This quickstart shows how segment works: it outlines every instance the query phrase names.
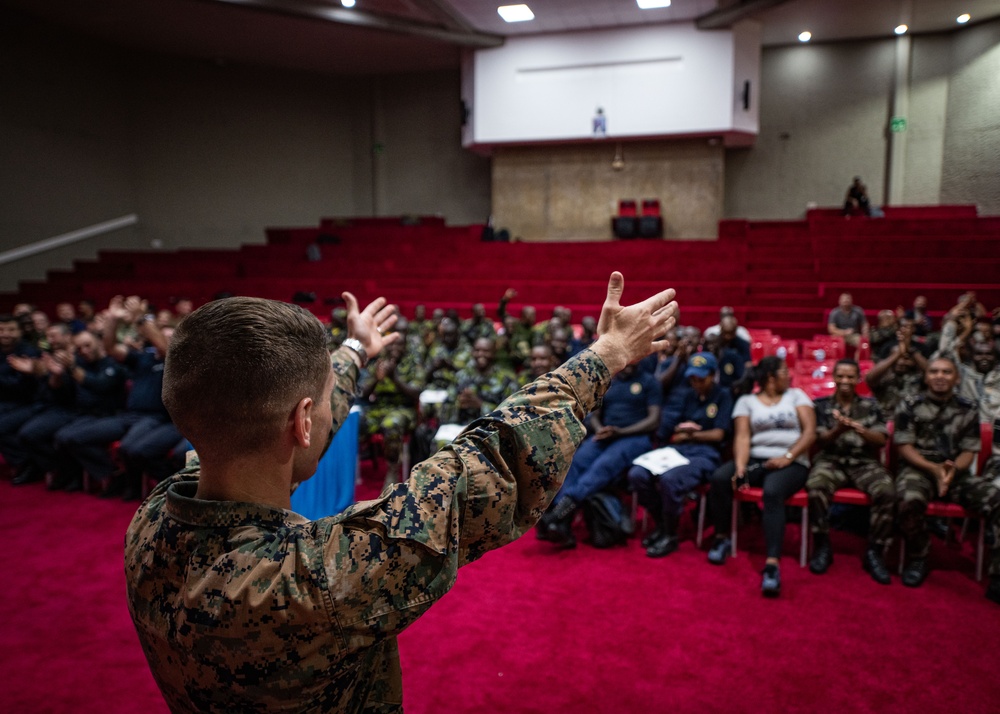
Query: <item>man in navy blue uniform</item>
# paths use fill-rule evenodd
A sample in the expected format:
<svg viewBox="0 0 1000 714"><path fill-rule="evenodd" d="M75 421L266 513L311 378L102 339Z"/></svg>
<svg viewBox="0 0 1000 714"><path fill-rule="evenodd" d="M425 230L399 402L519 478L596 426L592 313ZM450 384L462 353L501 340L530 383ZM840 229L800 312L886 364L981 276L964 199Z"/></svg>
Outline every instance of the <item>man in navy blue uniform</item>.
<svg viewBox="0 0 1000 714"><path fill-rule="evenodd" d="M677 525L688 493L704 482L720 463L722 447L731 430L732 397L728 390L715 382L718 366L716 358L710 353L702 352L690 356L684 375L691 385L682 402L666 407L659 434L662 443L666 442L689 462L656 475L644 467L633 465L628 474L630 485L636 491L640 502L655 521L657 527L641 541L649 557L663 557L678 549Z"/></svg>
<svg viewBox="0 0 1000 714"><path fill-rule="evenodd" d="M748 365L752 363L750 344L738 335L737 330L738 324L736 318L730 314L720 319L719 341L715 352L718 358L719 370L719 383L727 389L731 389L733 384L742 379Z"/></svg>
<svg viewBox="0 0 1000 714"><path fill-rule="evenodd" d="M554 500L553 508L539 523L539 537L556 543L563 547L575 547L575 540L571 528L574 514L587 498L612 484L631 463L633 459L651 448L651 437L659 423L662 398L660 385L653 376L632 364L623 369L611 382L600 409L591 414L590 423L594 435L583 442L577 451L562 487Z"/></svg>
<svg viewBox="0 0 1000 714"><path fill-rule="evenodd" d="M34 371L35 360L39 355L37 349L22 340L21 326L17 318L9 314L0 315L0 451L9 466L18 470L13 480L14 486L33 481L32 474L21 472L25 456L16 438L17 430L38 409L34 401L38 386Z"/></svg>

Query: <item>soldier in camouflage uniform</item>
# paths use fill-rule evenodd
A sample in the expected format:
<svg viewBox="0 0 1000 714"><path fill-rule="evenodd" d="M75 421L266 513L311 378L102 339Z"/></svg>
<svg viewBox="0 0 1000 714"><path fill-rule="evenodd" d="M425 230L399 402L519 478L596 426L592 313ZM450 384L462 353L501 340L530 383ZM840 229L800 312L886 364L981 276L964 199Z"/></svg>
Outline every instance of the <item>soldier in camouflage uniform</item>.
<svg viewBox="0 0 1000 714"><path fill-rule="evenodd" d="M457 382L457 373L471 362L471 351L468 345L462 342L457 323L445 317L440 326L440 339L434 342L428 352L425 364L428 381L428 388L441 389L449 389Z"/></svg>
<svg viewBox="0 0 1000 714"><path fill-rule="evenodd" d="M480 417L489 414L505 399L518 389L517 379L513 372L497 366L495 362L495 348L493 340L489 338L480 338L474 343L471 364L458 372L455 383L449 390L449 398L441 408L440 417L442 422L457 424L467 424Z"/></svg>
<svg viewBox="0 0 1000 714"><path fill-rule="evenodd" d="M560 363L554 355L551 347L547 345L539 345L532 348L529 363L529 369L518 376L518 383L520 387L524 386L556 368Z"/></svg>
<svg viewBox="0 0 1000 714"><path fill-rule="evenodd" d="M374 367L368 370L369 377L362 385L361 398L372 403L365 415L365 427L368 435L382 434L386 469L384 486L400 480L400 460L404 437L415 428L417 421L417 406L420 392L426 383L426 377L423 365L417 356L408 350L404 340L400 339L389 345Z"/></svg>
<svg viewBox="0 0 1000 714"><path fill-rule="evenodd" d="M912 340L912 330L899 332L899 344L891 350L889 357L875 364L865 378L884 414L889 415L894 414L897 407L903 398L919 393L923 387L923 376L927 366L927 361L920 349Z"/></svg>
<svg viewBox="0 0 1000 714"><path fill-rule="evenodd" d="M473 424L454 444L415 468L408 482L394 486L377 500L356 504L342 514L310 522L290 511L290 487L312 475L333 432L344 421L359 367L394 339L380 337L392 324L381 297L359 314L354 296L346 294L350 338L330 358L323 326L302 308L249 297L214 301L191 315L177 331L167 362L163 398L179 427L196 447L201 462L160 484L137 512L126 534L125 565L129 610L154 677L172 712L402 712L402 683L396 636L448 591L455 582L458 568L519 537L535 522L560 487L577 445L584 439L583 417L598 405L615 372L660 346L655 340L677 319L672 290L622 308L623 277L614 273L602 313L600 339L594 346Z"/></svg>
<svg viewBox="0 0 1000 714"><path fill-rule="evenodd" d="M874 399L860 397L855 393L860 374L858 364L849 358L837 362L834 369L835 395L815 400L818 453L814 456L806 488L809 500L809 511L814 537L814 553L808 566L815 575L825 573L834 560L829 537L828 515L835 491L840 488L852 486L866 493L871 500L869 545L862 559L863 568L880 584L891 583L890 573L883 560L883 553L891 538L894 521L895 487L891 476L878 460L878 450L886 444L888 432L882 412Z"/></svg>
<svg viewBox="0 0 1000 714"><path fill-rule="evenodd" d="M496 331L491 320L486 317L486 311L485 306L481 303L477 303L472 307L473 317L461 323L461 332L468 344L473 345L480 338L494 339L496 335Z"/></svg>
<svg viewBox="0 0 1000 714"><path fill-rule="evenodd" d="M953 393L958 381L958 367L950 357L936 357L930 362L925 377L928 393L905 399L896 411L894 438L902 463L897 475L897 491L899 527L906 541L910 562L903 573L903 584L913 587L921 585L928 572L927 559L931 541L924 517L928 502L937 497L959 504L968 510L986 517L988 527L995 534L1000 523L1000 491L988 479L973 476L969 470L981 445L977 405ZM986 596L1000 603L1000 550L995 538L989 568L990 582Z"/></svg>
<svg viewBox="0 0 1000 714"><path fill-rule="evenodd" d="M346 322L347 314L347 310L341 306L331 311L330 335L330 343L332 347L339 347L347 336L347 326Z"/></svg>

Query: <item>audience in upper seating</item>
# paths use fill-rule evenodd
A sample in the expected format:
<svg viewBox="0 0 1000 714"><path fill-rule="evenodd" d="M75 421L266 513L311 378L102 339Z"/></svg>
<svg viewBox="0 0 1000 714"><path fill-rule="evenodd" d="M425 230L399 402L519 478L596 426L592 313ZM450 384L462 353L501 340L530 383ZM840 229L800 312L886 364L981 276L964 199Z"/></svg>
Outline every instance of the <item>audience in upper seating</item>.
<svg viewBox="0 0 1000 714"><path fill-rule="evenodd" d="M860 176L855 176L846 193L843 214L846 217L850 217L854 212L859 212L865 216L871 216L872 213L866 186L862 181Z"/></svg>

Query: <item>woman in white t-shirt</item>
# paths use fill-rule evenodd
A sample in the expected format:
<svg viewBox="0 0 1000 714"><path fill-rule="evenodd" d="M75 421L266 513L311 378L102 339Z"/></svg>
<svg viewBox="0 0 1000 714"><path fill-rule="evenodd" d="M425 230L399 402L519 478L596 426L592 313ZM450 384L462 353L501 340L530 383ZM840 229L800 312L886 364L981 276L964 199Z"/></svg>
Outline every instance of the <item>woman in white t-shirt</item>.
<svg viewBox="0 0 1000 714"><path fill-rule="evenodd" d="M805 485L809 468L808 454L815 437L815 414L812 401L802 390L790 387L790 378L787 366L779 357L764 357L754 369L754 378L760 387L759 393L741 396L733 410L734 440L733 447L734 459L718 468L710 478L712 511L715 524L715 541L708 554L710 563L722 565L732 550L729 530L734 488L744 485L763 487L763 523L767 552L767 557L762 580L762 593L775 598L780 592L780 559L785 526L785 501Z"/></svg>

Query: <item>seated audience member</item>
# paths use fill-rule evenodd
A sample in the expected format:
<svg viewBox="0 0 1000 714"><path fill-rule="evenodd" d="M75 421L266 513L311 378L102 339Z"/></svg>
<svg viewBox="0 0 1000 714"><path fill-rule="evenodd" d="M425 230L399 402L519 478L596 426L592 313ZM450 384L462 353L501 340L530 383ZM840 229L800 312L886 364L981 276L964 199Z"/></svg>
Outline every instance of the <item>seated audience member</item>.
<svg viewBox="0 0 1000 714"><path fill-rule="evenodd" d="M190 298L184 297L179 297L174 304L174 312L176 316L176 322L178 323L184 320L187 316L191 314L194 308L193 302ZM215 299L219 299L218 294Z"/></svg>
<svg viewBox="0 0 1000 714"><path fill-rule="evenodd" d="M938 356L930 361L926 373L927 393L904 399L896 411L894 439L901 462L896 481L899 528L905 540L909 559L902 577L904 585L918 588L927 577L930 540L925 515L928 503L936 497L957 503L973 513L985 515L990 533L997 533L1000 526L1000 492L989 479L973 477L970 468L981 445L977 406L954 393L959 377L957 366L952 358ZM994 540L989 567L990 582L987 591L988 598L1000 604L1000 544Z"/></svg>
<svg viewBox="0 0 1000 714"><path fill-rule="evenodd" d="M718 339L712 351L717 355L719 370L719 383L727 389L731 390L733 385L743 378L747 368L752 366L750 342L739 336L735 316L728 315L721 318L721 330L718 334Z"/></svg>
<svg viewBox="0 0 1000 714"><path fill-rule="evenodd" d="M56 477L53 487L73 491L81 490L83 486L82 476L85 471L105 485L115 469L107 449L120 433L105 440L107 418L113 418L126 402L126 371L105 350L103 342L96 336L86 331L73 336L76 353L75 363L67 364L61 360L47 366L52 378L74 383L74 413L72 419L57 430L52 438L55 454Z"/></svg>
<svg viewBox="0 0 1000 714"><path fill-rule="evenodd" d="M944 317L944 321L953 320L959 315L964 313L970 315L973 320L989 314L984 305L978 301L975 291L967 291L959 296L956 305L949 309Z"/></svg>
<svg viewBox="0 0 1000 714"><path fill-rule="evenodd" d="M997 353L992 342L979 342L972 345L972 367L959 363L960 375L959 395L978 403L980 419L981 423L992 423L1000 407L1000 369L997 365Z"/></svg>
<svg viewBox="0 0 1000 714"><path fill-rule="evenodd" d="M520 370L523 364L517 355L520 348L514 344L514 334L516 330L517 318L509 314L498 332L495 342L496 359L498 364L507 369L514 371Z"/></svg>
<svg viewBox="0 0 1000 714"><path fill-rule="evenodd" d="M767 551L761 586L764 596L776 597L781 591L780 560L785 527L785 501L805 485L809 468L808 454L815 437L815 412L811 400L801 389L791 388L788 368L779 357L764 357L752 371L761 392L740 397L733 410L734 438L733 447L734 459L718 468L710 477L711 510L715 528L715 540L708 554L709 563L722 565L733 550L729 532L734 490L745 485L763 487L763 527Z"/></svg>
<svg viewBox="0 0 1000 714"><path fill-rule="evenodd" d="M80 320L86 325L97 315L96 304L92 299L83 299L79 301L77 308L77 314Z"/></svg>
<svg viewBox="0 0 1000 714"><path fill-rule="evenodd" d="M365 414L365 428L369 435L379 434L383 435L383 451L386 464L386 472L383 485L386 486L401 480L401 459L404 437L416 427L419 395L426 383L426 373L418 352L408 349L405 339L399 339L387 346L373 367L368 370L368 377L361 382L361 399L371 403ZM401 337L407 333L397 320L395 326Z"/></svg>
<svg viewBox="0 0 1000 714"><path fill-rule="evenodd" d="M533 306L527 305L522 307L520 316L508 338L508 347L513 353L519 364L525 364L531 348L535 343L536 310ZM497 311L501 321L507 325L507 303L518 295L516 289L510 288L504 294L499 302Z"/></svg>
<svg viewBox="0 0 1000 714"><path fill-rule="evenodd" d="M843 211L843 216L850 217L855 211L859 212L865 216L871 216L871 208L866 187L859 176L855 176L847 191Z"/></svg>
<svg viewBox="0 0 1000 714"><path fill-rule="evenodd" d="M441 321L439 328L439 337L429 348L425 364L425 369L428 387L436 389L449 389L456 383L457 373L470 363L472 356L468 345L462 341L457 323L447 317Z"/></svg>
<svg viewBox="0 0 1000 714"><path fill-rule="evenodd" d="M886 309L878 312L876 327L870 331L870 343L873 359L877 361L886 358L897 341L896 337L900 329L896 314L891 310Z"/></svg>
<svg viewBox="0 0 1000 714"><path fill-rule="evenodd" d="M538 537L568 548L575 547L576 542L571 528L574 515L586 499L614 483L630 465L634 459L651 448L651 437L660 422L661 389L654 378L632 364L625 367L611 382L600 409L591 414L590 421L594 435L581 444L574 457L565 482L554 500L552 510L539 521Z"/></svg>
<svg viewBox="0 0 1000 714"><path fill-rule="evenodd" d="M547 373L553 370L562 363L556 359L550 346L546 345L539 345L532 348L529 363L529 369L524 371L518 378L518 385L522 388ZM502 366L498 360L498 365Z"/></svg>
<svg viewBox="0 0 1000 714"><path fill-rule="evenodd" d="M875 399L857 396L856 386L860 378L860 369L854 360L844 359L836 363L833 376L836 387L835 395L818 399L815 403L818 453L814 457L806 487L809 499L809 511L814 541L814 551L808 567L815 574L825 573L833 562L833 553L829 537L829 512L836 489L852 486L864 492L871 500L869 536L869 545L862 558L863 568L880 584L890 584L891 578L883 558L883 552L890 542L894 523L895 489L893 479L879 461L878 450L886 444L888 433L885 419Z"/></svg>
<svg viewBox="0 0 1000 714"><path fill-rule="evenodd" d="M596 319L592 316L585 316L581 321L581 326L582 330L579 338L575 337L572 339L570 349L570 356L574 356L588 347L596 340Z"/></svg>
<svg viewBox="0 0 1000 714"><path fill-rule="evenodd" d="M874 365L865 378L884 415L894 415L897 406L904 397L915 395L923 389L923 377L927 364L926 359L913 339L912 332L902 329L899 334L897 345L892 348L888 357Z"/></svg>
<svg viewBox="0 0 1000 714"><path fill-rule="evenodd" d="M975 330L976 319L969 310L956 308L944 318L938 346L938 352L961 358L963 354L967 357L969 345Z"/></svg>
<svg viewBox="0 0 1000 714"><path fill-rule="evenodd" d="M76 313L72 304L67 302L63 302L56 305L56 314L57 320L68 326L74 335L86 330L86 323L76 318Z"/></svg>
<svg viewBox="0 0 1000 714"><path fill-rule="evenodd" d="M335 348L340 346L347 337L347 326L346 322L347 316L347 310L343 307L336 307L331 312L331 318L329 330L330 336L331 346Z"/></svg>
<svg viewBox="0 0 1000 714"><path fill-rule="evenodd" d="M45 334L36 332L34 322L30 313L22 313L15 316L18 321L22 336L22 341L39 351L47 349L48 345Z"/></svg>
<svg viewBox="0 0 1000 714"><path fill-rule="evenodd" d="M690 356L697 352L700 334L696 328L679 327L673 352L660 360L659 358L653 374L661 386L664 405L668 408L674 408L682 402L691 388L690 384L684 377Z"/></svg>
<svg viewBox="0 0 1000 714"><path fill-rule="evenodd" d="M0 452L9 467L15 471L13 485L22 485L38 478L38 474L28 474L23 469L25 456L17 438L17 431L37 409L35 399L38 388L35 364L40 354L38 350L23 340L19 321L12 314L0 315Z"/></svg>
<svg viewBox="0 0 1000 714"><path fill-rule="evenodd" d="M36 346L43 350L45 349L44 340L47 334L47 331L51 323L47 314L43 310L36 309L31 313L30 317L34 333L39 341Z"/></svg>
<svg viewBox="0 0 1000 714"><path fill-rule="evenodd" d="M473 345L471 363L458 372L454 384L450 387L448 401L441 407L440 418L442 422L454 424L465 425L495 410L499 403L518 390L517 379L513 372L499 367L495 361L495 348L493 340L489 338L479 338Z"/></svg>
<svg viewBox="0 0 1000 714"><path fill-rule="evenodd" d="M868 337L869 327L862 308L854 305L851 294L844 293L839 296L838 307L830 311L827 322L827 328L830 335L843 337L847 345L855 347L859 345L861 337Z"/></svg>
<svg viewBox="0 0 1000 714"><path fill-rule="evenodd" d="M915 336L922 338L926 338L929 334L933 332L933 323L927 312L927 301L926 297L921 295L916 297L913 302L913 307L905 312L905 317L913 321Z"/></svg>
<svg viewBox="0 0 1000 714"><path fill-rule="evenodd" d="M551 348L553 355L560 365L571 357L570 353L571 334L570 330L564 327L556 327L549 335L546 341L541 344L546 344Z"/></svg>
<svg viewBox="0 0 1000 714"><path fill-rule="evenodd" d="M464 338L470 345L474 344L476 340L481 338L494 339L496 334L494 326L491 320L486 317L486 309L482 303L478 303L472 306L472 317L468 320L461 322L461 331Z"/></svg>
<svg viewBox="0 0 1000 714"><path fill-rule="evenodd" d="M706 339L720 335L722 331L722 323L725 317L732 317L734 321L736 335L741 339L747 342L748 344L752 342L751 336L749 330L736 321L735 311L733 307L729 306L724 306L720 308L719 317L719 323L705 329L703 336Z"/></svg>
<svg viewBox="0 0 1000 714"><path fill-rule="evenodd" d="M159 481L171 474L173 464L168 455L182 437L170 419L162 400L162 389L164 365L173 328L159 329L152 314L134 314L114 299L105 314L104 348L111 357L125 366L131 384L124 411L90 422L85 429L78 430L66 444L68 452L91 476L103 482L110 480L102 495L106 497L121 495L124 501L137 499L142 491L142 479L144 472ZM131 322L143 342L141 349L125 345L115 339L121 322ZM120 440L119 457L124 468L116 474L107 447L116 440Z"/></svg>
<svg viewBox="0 0 1000 714"><path fill-rule="evenodd" d="M656 528L641 541L649 557L663 557L678 549L678 522L685 505L687 494L703 483L719 465L721 450L731 428L732 399L729 391L715 383L718 365L714 356L709 353L697 353L692 356L684 373L692 388L677 409L667 409L660 426L660 438L687 460L687 464L677 466L657 475L642 466L633 465L628 474L631 487L637 494L640 502L654 520Z"/></svg>

